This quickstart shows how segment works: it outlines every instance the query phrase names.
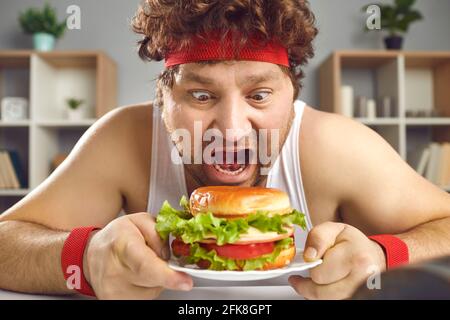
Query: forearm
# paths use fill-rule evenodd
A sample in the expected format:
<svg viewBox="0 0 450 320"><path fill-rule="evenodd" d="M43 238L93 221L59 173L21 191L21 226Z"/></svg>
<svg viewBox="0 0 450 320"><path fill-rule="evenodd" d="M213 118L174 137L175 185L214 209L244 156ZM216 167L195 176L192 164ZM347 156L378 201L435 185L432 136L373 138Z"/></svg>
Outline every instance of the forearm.
<svg viewBox="0 0 450 320"><path fill-rule="evenodd" d="M17 221L0 222L0 288L15 291L31 293L70 293L71 291L67 288L60 265L60 256L63 245L68 233L64 232L55 231L39 225L35 224Z"/></svg>
<svg viewBox="0 0 450 320"><path fill-rule="evenodd" d="M401 239L406 243L409 249L410 262L413 263L419 262L441 256L450 255L450 217L443 219L432 221L416 227L407 232L397 235Z"/></svg>

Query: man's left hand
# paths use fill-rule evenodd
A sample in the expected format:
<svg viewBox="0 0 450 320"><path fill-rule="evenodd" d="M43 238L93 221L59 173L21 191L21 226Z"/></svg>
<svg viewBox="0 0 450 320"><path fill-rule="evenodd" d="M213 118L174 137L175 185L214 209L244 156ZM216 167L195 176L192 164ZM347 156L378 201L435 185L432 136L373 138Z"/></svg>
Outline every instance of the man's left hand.
<svg viewBox="0 0 450 320"><path fill-rule="evenodd" d="M305 247L304 257L305 261L311 262L319 259L324 259L322 264L310 270L310 274L311 278L304 278L300 276L290 276L289 281L298 294L302 295L307 299L344 299L349 298L358 287L362 283L377 270L381 272L385 270L385 258L383 250L379 245L371 240L364 234L356 228L346 224L340 223L327 222L313 228L308 235Z"/></svg>

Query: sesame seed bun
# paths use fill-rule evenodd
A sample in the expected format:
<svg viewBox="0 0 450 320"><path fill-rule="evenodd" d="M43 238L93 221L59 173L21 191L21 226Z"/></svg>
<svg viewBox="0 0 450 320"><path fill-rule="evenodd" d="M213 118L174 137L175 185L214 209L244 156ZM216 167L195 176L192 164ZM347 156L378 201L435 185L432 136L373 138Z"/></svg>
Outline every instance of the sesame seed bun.
<svg viewBox="0 0 450 320"><path fill-rule="evenodd" d="M281 215L290 213L292 210L289 198L287 194L280 190L271 188L253 187L217 186L209 186L196 189L191 195L190 200L190 206L192 215L196 215L200 213L211 212L216 216L235 218L241 216L246 216L260 211L267 212L268 215Z"/></svg>

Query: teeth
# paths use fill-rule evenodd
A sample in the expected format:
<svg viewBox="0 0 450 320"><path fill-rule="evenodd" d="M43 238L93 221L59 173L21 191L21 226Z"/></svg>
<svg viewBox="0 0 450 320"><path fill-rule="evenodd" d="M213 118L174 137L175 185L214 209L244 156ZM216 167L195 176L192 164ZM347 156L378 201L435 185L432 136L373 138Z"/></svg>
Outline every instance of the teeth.
<svg viewBox="0 0 450 320"><path fill-rule="evenodd" d="M246 167L242 165L239 169L235 171L231 171L222 169L219 165L215 164L214 163L214 168L218 171L225 174L232 175L237 175L242 172L245 168Z"/></svg>

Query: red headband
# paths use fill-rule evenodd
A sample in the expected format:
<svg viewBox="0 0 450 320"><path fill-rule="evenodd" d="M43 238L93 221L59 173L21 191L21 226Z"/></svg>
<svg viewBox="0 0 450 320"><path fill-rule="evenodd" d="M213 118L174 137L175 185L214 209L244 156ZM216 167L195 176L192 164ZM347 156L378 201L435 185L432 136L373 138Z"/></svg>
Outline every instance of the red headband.
<svg viewBox="0 0 450 320"><path fill-rule="evenodd" d="M277 41L274 40L268 41L263 47L257 37L250 37L240 50L236 50L236 47L234 46L231 32L227 33L227 36L222 40L218 31L209 33L204 39L197 36L192 37L192 44L188 49L177 51L172 51L167 53L165 59L165 66L168 67L176 65L201 61L210 60L244 60L268 62L289 67L288 50Z"/></svg>

